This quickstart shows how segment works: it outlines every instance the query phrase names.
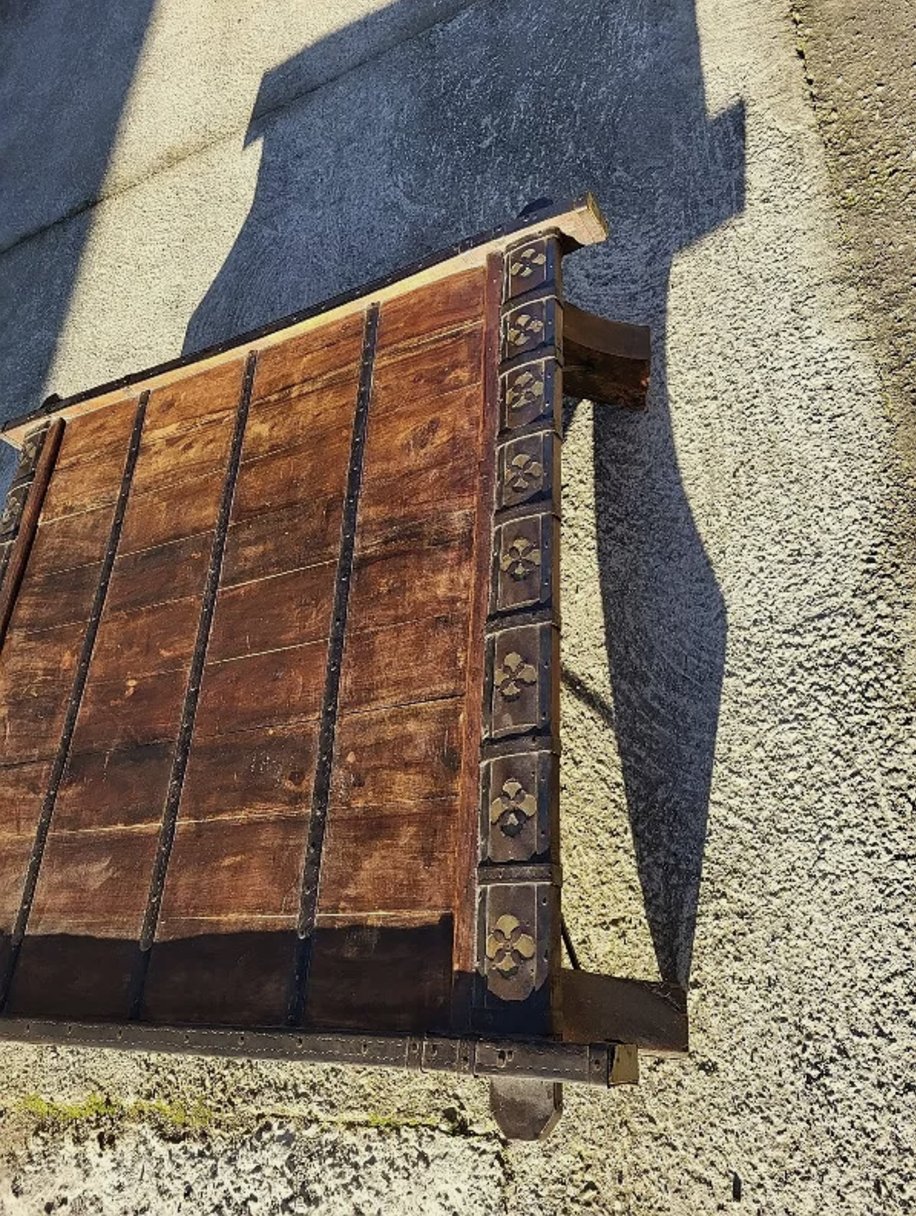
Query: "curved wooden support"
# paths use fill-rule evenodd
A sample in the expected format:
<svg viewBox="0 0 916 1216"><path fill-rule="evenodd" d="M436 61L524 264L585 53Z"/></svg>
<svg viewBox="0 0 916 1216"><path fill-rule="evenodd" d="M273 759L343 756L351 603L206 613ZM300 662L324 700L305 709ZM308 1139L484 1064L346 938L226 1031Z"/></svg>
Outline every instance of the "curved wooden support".
<svg viewBox="0 0 916 1216"><path fill-rule="evenodd" d="M650 370L650 331L648 327L607 320L565 301L563 314L564 381L565 391L571 396L636 408L645 407Z"/></svg>

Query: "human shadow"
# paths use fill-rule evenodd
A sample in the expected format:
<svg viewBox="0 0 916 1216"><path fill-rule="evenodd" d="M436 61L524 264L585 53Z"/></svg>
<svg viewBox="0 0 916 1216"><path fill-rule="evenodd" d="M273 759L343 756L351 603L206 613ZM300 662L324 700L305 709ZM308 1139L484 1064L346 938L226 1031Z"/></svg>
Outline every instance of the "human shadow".
<svg viewBox="0 0 916 1216"><path fill-rule="evenodd" d="M612 223L612 239L566 260L567 295L602 315L652 325L653 377L649 411L638 414L595 407L594 451L599 567L614 709L602 703L586 673L568 672L567 686L600 712L616 733L640 880L661 977L685 984L690 969L724 659L726 620L723 600L684 493L671 427L666 379L667 307L670 274L675 255L744 209L744 108L740 100L713 118L707 111L693 0L626 0L614 6L600 0L492 0L478 3L316 89L323 55L340 56L341 40L372 46L374 14L266 73L245 142L261 140L261 163L251 209L230 253L188 324L185 351L198 350L313 304L511 217L534 197L562 200L592 189Z"/></svg>
<svg viewBox="0 0 916 1216"><path fill-rule="evenodd" d="M92 204L98 199L150 16L154 0L97 0L90 5L74 0L10 0L0 6L0 254L0 356L4 365L0 419L25 412L40 399L66 316L92 222ZM0 488L12 474L14 461L7 445L0 445Z"/></svg>

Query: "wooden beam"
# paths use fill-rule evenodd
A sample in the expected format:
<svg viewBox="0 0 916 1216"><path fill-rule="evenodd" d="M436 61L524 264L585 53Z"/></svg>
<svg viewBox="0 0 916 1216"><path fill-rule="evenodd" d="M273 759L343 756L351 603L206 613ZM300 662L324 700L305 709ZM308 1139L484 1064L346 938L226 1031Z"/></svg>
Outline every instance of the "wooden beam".
<svg viewBox="0 0 916 1216"><path fill-rule="evenodd" d="M23 417L10 419L0 427L0 439L18 449L28 429L45 418L73 418L124 399L127 389L137 393L159 389L187 375L188 364L193 363L195 372L203 372L244 355L256 345L259 352L351 314L364 311L370 303L381 304L473 267L484 267L492 254L500 254L509 246L546 231L557 231L575 248L606 240L609 229L593 196L588 194L570 204L552 206L518 219L496 231L481 234L368 285L211 348L182 357L65 398L49 398L42 407Z"/></svg>
<svg viewBox="0 0 916 1216"><path fill-rule="evenodd" d="M651 1055L685 1055L688 1051L688 1022L685 990L678 985L613 977L576 970L561 971L562 1017L562 1037L565 1042L585 1043L609 1041L635 1044L639 1050Z"/></svg>
<svg viewBox="0 0 916 1216"><path fill-rule="evenodd" d="M607 320L565 302L563 312L564 356L564 387L568 395L633 408L645 407L650 367L650 332L648 327Z"/></svg>

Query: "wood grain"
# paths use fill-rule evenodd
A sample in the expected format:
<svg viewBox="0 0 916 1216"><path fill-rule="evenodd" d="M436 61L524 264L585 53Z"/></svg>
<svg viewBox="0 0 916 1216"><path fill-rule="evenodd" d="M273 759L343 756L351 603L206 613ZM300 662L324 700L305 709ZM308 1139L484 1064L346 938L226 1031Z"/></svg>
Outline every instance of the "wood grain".
<svg viewBox="0 0 916 1216"><path fill-rule="evenodd" d="M148 824L135 827L67 832L56 828L50 833L45 850L29 922L29 935L91 932L98 936L137 940L146 903L146 893L158 836L158 824Z"/></svg>
<svg viewBox="0 0 916 1216"><path fill-rule="evenodd" d="M350 628L355 631L378 628L433 615L449 615L467 610L472 583L472 517L468 514L456 514L434 517L427 529L408 528L402 533L387 533L376 546L357 555L353 576L350 606Z"/></svg>
<svg viewBox="0 0 916 1216"><path fill-rule="evenodd" d="M351 807L372 806L410 806L434 802L452 803L457 795L459 766L461 761L461 699L446 700L352 715L343 714L338 722L331 790L331 804Z"/></svg>
<svg viewBox="0 0 916 1216"><path fill-rule="evenodd" d="M216 516L225 478L225 468L215 467L191 481L142 494L130 494L119 545L119 556L154 547L212 530Z"/></svg>
<svg viewBox="0 0 916 1216"><path fill-rule="evenodd" d="M181 813L188 818L198 820L223 817L264 816L279 811L297 810L306 813L310 804L317 746L317 728L314 722L303 722L288 726L270 726L250 731L238 731L224 739L197 739L192 747L182 798Z"/></svg>
<svg viewBox="0 0 916 1216"><path fill-rule="evenodd" d="M158 743L136 745L100 751L71 751L55 805L52 830L83 831L98 827L129 827L159 823L168 785L174 749L173 741L168 740ZM78 750L83 736L78 726L74 736L74 748Z"/></svg>
<svg viewBox="0 0 916 1216"><path fill-rule="evenodd" d="M306 383L314 383L323 378L355 378L361 353L363 329L362 309L340 320L318 325L300 336L288 337L277 345L261 352L253 392L253 402L288 388Z"/></svg>
<svg viewBox="0 0 916 1216"><path fill-rule="evenodd" d="M349 634L345 645L341 702L341 713L378 708L460 695L463 691L467 641L467 623L465 615L441 618L437 617L362 633Z"/></svg>
<svg viewBox="0 0 916 1216"><path fill-rule="evenodd" d="M100 751L173 740L188 678L188 670L185 666L147 677L107 681L90 680L85 691L76 728L80 749Z"/></svg>
<svg viewBox="0 0 916 1216"><path fill-rule="evenodd" d="M29 562L32 569L44 575L101 561L110 531L114 504L108 504L99 508L76 515L62 517L51 521L40 520L32 546Z"/></svg>
<svg viewBox="0 0 916 1216"><path fill-rule="evenodd" d="M161 920L165 926L172 919L237 917L252 918L287 918L273 927L293 927L298 913L300 876L304 857L307 815L303 812L289 812L262 818L188 820L180 812L162 901Z"/></svg>
<svg viewBox="0 0 916 1216"><path fill-rule="evenodd" d="M287 390L266 400L254 403L251 408L246 429L243 459L248 460L287 448L307 446L319 441L321 435L340 426L351 426L356 402L357 384L355 375L349 375L344 379L316 389L309 383Z"/></svg>
<svg viewBox="0 0 916 1216"><path fill-rule="evenodd" d="M240 396L245 360L237 355L231 361L207 371L198 371L193 367L188 368L184 375L172 383L152 392L147 406L140 460L141 464L150 445L191 434L196 428L207 425L217 416L229 411L234 412Z"/></svg>
<svg viewBox="0 0 916 1216"><path fill-rule="evenodd" d="M183 599L165 601L149 607L122 612L104 612L99 628L89 673L89 682L138 679L177 668L187 668L194 648L200 611L200 600L194 596Z"/></svg>
<svg viewBox="0 0 916 1216"><path fill-rule="evenodd" d="M0 766L0 836L34 835L41 799L45 789L51 766L50 758L10 766L6 765Z"/></svg>
<svg viewBox="0 0 916 1216"><path fill-rule="evenodd" d="M195 738L215 737L260 726L317 718L321 706L326 655L326 641L321 641L249 657L206 665L195 729Z"/></svg>
<svg viewBox="0 0 916 1216"><path fill-rule="evenodd" d="M335 559L339 547L342 509L342 492L336 490L330 494L313 497L305 510L302 503L297 503L283 510L255 515L229 527L221 577L222 586L227 587L275 573Z"/></svg>
<svg viewBox="0 0 916 1216"><path fill-rule="evenodd" d="M416 291L385 303L380 311L377 363L381 363L395 355L404 346L424 341L441 332L479 323L483 307L484 271L480 268L473 268L425 286Z"/></svg>
<svg viewBox="0 0 916 1216"><path fill-rule="evenodd" d="M322 862L319 913L365 913L391 911L426 912L451 910L454 898L454 858L457 799L417 799L398 807L361 805L357 807L330 806Z"/></svg>
<svg viewBox="0 0 916 1216"><path fill-rule="evenodd" d="M345 473L349 460L351 430L349 426L340 426L322 434L317 445L278 451L251 461L243 461L239 474L232 517L233 523L267 512L275 512L291 506L309 503L313 496L323 497L336 491L342 494Z"/></svg>
<svg viewBox="0 0 916 1216"><path fill-rule="evenodd" d="M405 402L424 400L430 403L432 413L432 400L458 389L480 384L484 359L482 326L478 326L404 352L377 366L373 380L372 413L376 416L402 407Z"/></svg>
<svg viewBox="0 0 916 1216"><path fill-rule="evenodd" d="M132 485L132 493L140 494L152 490L159 490L205 475L212 467L223 467L227 458L235 419L235 408L208 415L206 425L177 429L153 441L145 428Z"/></svg>
<svg viewBox="0 0 916 1216"><path fill-rule="evenodd" d="M210 661L219 661L317 640L328 637L337 563L329 562L291 571L219 591L208 654Z"/></svg>
<svg viewBox="0 0 916 1216"><path fill-rule="evenodd" d="M151 606L167 601L202 595L212 547L212 533L207 532L117 557L115 561L106 599L106 610L112 614Z"/></svg>
<svg viewBox="0 0 916 1216"><path fill-rule="evenodd" d="M28 623L30 632L79 623L85 624L88 619L101 567L101 561L69 569L44 571L37 561L27 579L23 582L17 600L17 620Z"/></svg>

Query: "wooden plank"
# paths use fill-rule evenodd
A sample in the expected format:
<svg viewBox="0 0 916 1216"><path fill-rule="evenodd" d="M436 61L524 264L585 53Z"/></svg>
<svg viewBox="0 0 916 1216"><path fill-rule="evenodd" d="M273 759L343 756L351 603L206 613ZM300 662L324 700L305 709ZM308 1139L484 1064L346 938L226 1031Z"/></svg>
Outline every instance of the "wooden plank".
<svg viewBox="0 0 916 1216"><path fill-rule="evenodd" d="M9 999L9 1011L12 1015L117 1018L127 1016L130 972L145 904L145 891L156 848L157 824L111 830L63 831L55 824L46 844L39 877Z"/></svg>
<svg viewBox="0 0 916 1216"><path fill-rule="evenodd" d="M223 486L225 469L215 465L211 470L190 481L141 494L130 496L119 547L119 555L129 554L212 530Z"/></svg>
<svg viewBox="0 0 916 1216"><path fill-rule="evenodd" d="M162 901L160 921L164 927L172 919L201 918L216 920L223 918L280 918L284 922L274 927L290 928L295 925L299 907L299 886L305 850L307 815L305 809L267 816L190 820L180 812Z"/></svg>
<svg viewBox="0 0 916 1216"><path fill-rule="evenodd" d="M101 569L101 560L89 564L69 569L44 571L38 562L23 584L17 600L18 620L27 621L30 632L80 623L86 624Z"/></svg>
<svg viewBox="0 0 916 1216"><path fill-rule="evenodd" d="M214 662L318 640L328 636L337 563L329 562L275 575L220 591L207 657Z"/></svg>
<svg viewBox="0 0 916 1216"><path fill-rule="evenodd" d="M473 509L478 485L478 461L476 455L479 438L481 393L478 386L474 386L434 399L405 397L400 408L379 416L371 412L360 507L360 547L364 550L378 543L391 529L420 525L447 509L457 511Z"/></svg>
<svg viewBox="0 0 916 1216"><path fill-rule="evenodd" d="M196 535L117 557L114 564L105 607L112 614L151 606L168 601L202 594L212 546L212 532L204 532Z"/></svg>
<svg viewBox="0 0 916 1216"><path fill-rule="evenodd" d="M320 711L327 643L321 641L258 655L206 665L195 729L195 738L221 736L262 726L317 718ZM252 696L252 689L257 689L257 696Z"/></svg>
<svg viewBox="0 0 916 1216"><path fill-rule="evenodd" d="M33 569L44 574L71 569L99 561L104 551L110 530L113 508L110 504L76 515L61 517L51 521L40 520L30 555L30 564Z"/></svg>
<svg viewBox="0 0 916 1216"><path fill-rule="evenodd" d="M473 327L394 356L377 368L373 382L372 415L377 417L392 409L402 409L405 402L423 400L429 403L429 415L434 415L433 401L453 391L481 383L483 367L483 348L482 325Z"/></svg>
<svg viewBox="0 0 916 1216"><path fill-rule="evenodd" d="M173 740L100 751L81 751L82 733L78 724L74 737L72 750L56 801L53 824L55 830L84 831L97 827L130 827L159 822L168 785L174 748Z"/></svg>
<svg viewBox="0 0 916 1216"><path fill-rule="evenodd" d="M173 439L186 439L198 429L223 418L227 412L234 413L238 403L246 360L237 354L229 362L205 371L198 371L193 366L187 369L183 377L151 393L148 405L139 463L143 464L148 457L149 450Z"/></svg>
<svg viewBox="0 0 916 1216"><path fill-rule="evenodd" d="M58 469L87 465L96 461L100 452L112 448L125 447L132 428L137 406L137 395L121 399L107 407L104 413L92 413L71 421L65 427L57 462Z"/></svg>
<svg viewBox="0 0 916 1216"><path fill-rule="evenodd" d="M8 633L0 658L0 763L9 764L52 755L57 749L83 636L83 626L76 624L33 634L14 629Z"/></svg>
<svg viewBox="0 0 916 1216"><path fill-rule="evenodd" d="M30 1018L43 1017L68 1022L78 1019L91 1020L123 1020L127 1014L131 963L136 951L136 942L104 936L104 925L83 924L70 933L30 935L24 939L19 958L19 964L5 1011L8 1016Z"/></svg>
<svg viewBox="0 0 916 1216"><path fill-rule="evenodd" d="M457 799L413 799L410 804L395 807L363 805L356 806L330 805L319 892L319 914L355 914L390 911L425 912L452 910L455 884L454 860Z"/></svg>
<svg viewBox="0 0 916 1216"><path fill-rule="evenodd" d="M173 919L160 924L160 935L152 949L141 1012L143 1019L158 1023L245 1026L281 1025L285 1020L289 982L297 941L294 929L275 928L269 920L250 926L244 919L215 922L207 919Z"/></svg>
<svg viewBox="0 0 916 1216"><path fill-rule="evenodd" d="M128 413L119 408L113 412L108 433L108 444L89 455L66 459L69 435L65 433L61 446L60 458L44 499L41 516L42 523L63 516L78 514L114 503L120 490L125 458L135 409ZM76 432L85 420L80 419L70 424Z"/></svg>
<svg viewBox="0 0 916 1216"><path fill-rule="evenodd" d="M341 712L350 712L456 696L463 692L467 651L467 615L451 617L437 617L348 636L344 658Z"/></svg>
<svg viewBox="0 0 916 1216"><path fill-rule="evenodd" d="M355 368L340 380L315 389L310 381L252 405L246 430L243 460L250 460L280 450L320 443L324 434L342 425L352 425L357 388Z"/></svg>
<svg viewBox="0 0 916 1216"><path fill-rule="evenodd" d="M145 433L134 477L132 492L138 494L182 483L206 474L213 467L224 467L232 435L235 412L234 408L207 416L207 425L185 426L153 441Z"/></svg>
<svg viewBox="0 0 916 1216"><path fill-rule="evenodd" d="M51 764L50 760L46 758L38 761L25 762L20 764L0 766L0 836L33 836L41 798L46 787Z"/></svg>
<svg viewBox="0 0 916 1216"><path fill-rule="evenodd" d="M341 426L323 434L320 445L281 450L242 464L237 487L232 519L234 523L267 512L275 512L291 506L310 502L313 496L323 497L336 491L342 493L343 477L349 460L350 426Z"/></svg>
<svg viewBox="0 0 916 1216"><path fill-rule="evenodd" d="M261 350L252 401L257 401L294 386L337 378L355 380L361 353L363 329L363 307L338 320L321 320L309 333L283 335L279 344Z"/></svg>
<svg viewBox="0 0 916 1216"><path fill-rule="evenodd" d="M502 257L494 254L487 260L484 308L484 359L483 402L479 414L478 449L480 456L474 523L473 588L468 624L468 659L466 675L459 804L456 823L454 981L452 997L452 1015L456 1026L468 1027L472 994L470 977L476 973L476 865L478 858L477 836L479 808L480 744L483 734L483 707L480 692L484 684L485 626L488 608L488 565L492 551L492 506L495 496L495 444L498 425L500 314L504 268Z"/></svg>
<svg viewBox="0 0 916 1216"><path fill-rule="evenodd" d="M400 269L379 282L361 287L340 299L323 302L301 314L285 318L257 332L240 337L233 345L217 347L194 356L194 369L205 373L244 356L255 341L263 357L274 347L352 316L362 316L369 301L384 303L472 267L485 266L488 256L525 237L550 229L562 232L572 244L588 245L605 240L608 228L593 197L588 195L574 202L533 212L496 231L463 241L451 250L434 254L420 265ZM126 383L136 391L160 389L188 376L188 357L182 357L169 363L137 373L112 384L102 385L78 394L48 410L44 409L6 423L1 438L17 447L35 421L45 417L75 418L107 406L123 397Z"/></svg>
<svg viewBox="0 0 916 1216"><path fill-rule="evenodd" d="M428 616L457 614L468 609L473 583L473 517L467 512L432 517L426 528L409 527L402 532L389 532L372 548L357 555L351 592L350 630L357 631L401 623Z"/></svg>
<svg viewBox="0 0 916 1216"><path fill-rule="evenodd" d="M102 751L108 748L115 749L173 739L189 672L186 666L150 676L108 681L91 680L86 689L77 723L80 747L84 750Z"/></svg>
<svg viewBox="0 0 916 1216"><path fill-rule="evenodd" d="M687 1053L689 1044L686 992L676 984L622 978L564 969L561 973L562 1005L562 1037L565 1042L617 1041L635 1044L640 1050L653 1055L682 1055Z"/></svg>
<svg viewBox="0 0 916 1216"><path fill-rule="evenodd" d="M297 503L283 510L258 514L230 526L222 570L222 586L226 587L281 572L334 559L339 548L342 510L342 493L335 491L329 494L315 496L305 509L302 503Z"/></svg>
<svg viewBox="0 0 916 1216"><path fill-rule="evenodd" d="M200 610L200 601L197 596L183 599L165 601L149 607L114 613L106 611L101 620L89 675L89 686L98 681L135 680L176 668L187 670L193 652Z"/></svg>
<svg viewBox="0 0 916 1216"><path fill-rule="evenodd" d="M393 299L381 308L377 359L380 364L395 355L403 346L425 341L442 332L479 324L483 303L485 272L482 268L475 267L424 286L412 293Z"/></svg>
<svg viewBox="0 0 916 1216"><path fill-rule="evenodd" d="M101 936L136 940L139 934L156 843L158 823L148 823L128 828L107 829L100 827L84 831L64 831L55 824L47 841L29 923L28 936L62 933L77 933L92 928Z"/></svg>
<svg viewBox="0 0 916 1216"><path fill-rule="evenodd" d="M436 1031L447 1027L451 978L452 916L446 915L437 918L411 919L384 918L371 923L318 916L306 1008L306 1025L318 1028Z"/></svg>
<svg viewBox="0 0 916 1216"><path fill-rule="evenodd" d="M461 699L447 700L357 714L343 714L338 724L331 792L331 804L351 807L412 805L441 802L451 805L457 797L461 752Z"/></svg>
<svg viewBox="0 0 916 1216"><path fill-rule="evenodd" d="M317 745L317 728L313 722L302 722L289 726L270 726L255 730L235 732L223 739L195 739L190 755L182 799L182 814L195 820L235 816L257 817L290 810L307 811L311 800Z"/></svg>

